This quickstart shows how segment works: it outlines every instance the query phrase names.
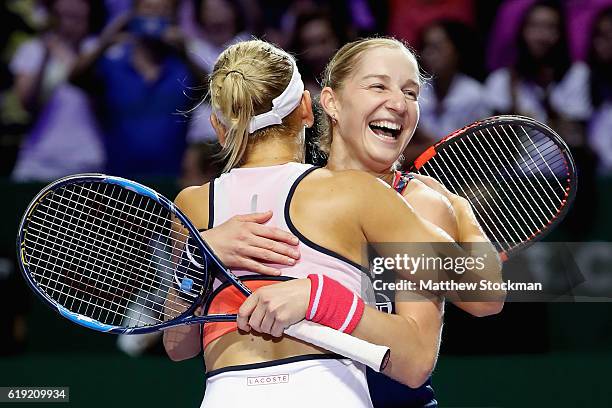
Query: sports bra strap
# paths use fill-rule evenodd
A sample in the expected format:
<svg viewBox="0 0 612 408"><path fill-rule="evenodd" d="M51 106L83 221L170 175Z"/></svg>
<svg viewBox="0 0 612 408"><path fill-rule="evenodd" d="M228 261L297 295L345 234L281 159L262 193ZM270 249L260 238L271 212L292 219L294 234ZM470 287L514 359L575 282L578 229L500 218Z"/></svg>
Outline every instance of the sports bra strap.
<svg viewBox="0 0 612 408"><path fill-rule="evenodd" d="M392 185L393 189L395 189L398 193L403 194L404 191L410 181L410 180L414 179L414 177L408 173L406 173L399 171L395 171L393 180Z"/></svg>

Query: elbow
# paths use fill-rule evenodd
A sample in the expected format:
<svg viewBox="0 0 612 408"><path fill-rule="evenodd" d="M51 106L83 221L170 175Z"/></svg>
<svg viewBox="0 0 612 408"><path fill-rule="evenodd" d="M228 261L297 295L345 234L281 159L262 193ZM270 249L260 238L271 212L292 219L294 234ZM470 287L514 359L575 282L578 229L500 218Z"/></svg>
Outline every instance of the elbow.
<svg viewBox="0 0 612 408"><path fill-rule="evenodd" d="M498 314L503 310L504 302L503 300L499 301L477 302L469 302L463 303L461 307L467 312L476 317L485 317L494 315Z"/></svg>
<svg viewBox="0 0 612 408"><path fill-rule="evenodd" d="M428 379L431 375L435 366L437 358L437 353L433 350L424 350L419 353L419 357L413 357L406 361L401 370L394 375L391 376L398 381L413 389L421 387Z"/></svg>
<svg viewBox="0 0 612 408"><path fill-rule="evenodd" d="M406 374L405 378L402 379L402 382L409 387L415 389L421 387L427 380L431 375L435 366L436 358L427 358L423 359L415 364L413 364Z"/></svg>
<svg viewBox="0 0 612 408"><path fill-rule="evenodd" d="M177 362L189 359L195 356L199 353L199 349L197 350L189 348L183 347L178 343L170 338L164 332L163 342L164 348L168 357L169 357L172 362Z"/></svg>
<svg viewBox="0 0 612 408"><path fill-rule="evenodd" d="M188 357L184 355L182 355L170 349L166 348L166 353L168 357L169 357L171 361L176 362L182 361L187 359Z"/></svg>

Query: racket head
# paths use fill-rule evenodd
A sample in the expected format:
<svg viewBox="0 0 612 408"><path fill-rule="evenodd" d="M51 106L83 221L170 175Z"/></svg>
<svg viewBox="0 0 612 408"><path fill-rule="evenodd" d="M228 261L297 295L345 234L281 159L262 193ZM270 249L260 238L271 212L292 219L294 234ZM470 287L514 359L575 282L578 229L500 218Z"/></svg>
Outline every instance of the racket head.
<svg viewBox="0 0 612 408"><path fill-rule="evenodd" d="M546 125L531 118L515 115L501 115L475 122L448 135L418 156L409 167L409 171L434 177L452 192L468 199L480 224L488 237L495 246L503 259L507 259L543 238L562 221L574 201L578 187L576 166L567 144L556 132Z"/></svg>
<svg viewBox="0 0 612 408"><path fill-rule="evenodd" d="M200 237L197 230L180 210L169 200L148 187L126 179L98 174L81 174L63 178L46 186L29 204L20 223L17 239L18 262L23 276L34 293L53 309L69 320L94 330L113 333L134 334L152 332L183 322L190 322L197 307L204 302L211 292L213 279L210 268L222 268L223 264ZM170 290L178 296L174 304L166 304Z"/></svg>

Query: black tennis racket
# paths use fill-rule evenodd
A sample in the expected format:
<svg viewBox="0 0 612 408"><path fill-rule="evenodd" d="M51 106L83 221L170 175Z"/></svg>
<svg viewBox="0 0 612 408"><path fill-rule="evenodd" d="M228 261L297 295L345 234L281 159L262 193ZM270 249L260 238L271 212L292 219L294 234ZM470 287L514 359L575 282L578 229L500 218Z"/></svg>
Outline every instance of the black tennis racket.
<svg viewBox="0 0 612 408"><path fill-rule="evenodd" d="M518 116L496 116L469 125L449 135L421 154L410 167L410 171L435 178L453 193L464 197L470 202L481 226L504 260L541 239L563 219L574 199L577 188L576 168L568 147L558 134L546 125L530 118Z"/></svg>
<svg viewBox="0 0 612 408"><path fill-rule="evenodd" d="M20 224L17 242L19 264L28 284L41 299L67 319L94 330L123 334L147 333L183 324L236 320L236 314L194 315L196 308L209 302L215 276L239 288L246 298L252 292L217 258L185 215L169 200L147 187L127 179L93 174L64 177L44 188L30 203ZM286 334L363 363L378 371L384 368L389 356L389 348L372 344L336 330L307 321L302 321L287 328Z"/></svg>

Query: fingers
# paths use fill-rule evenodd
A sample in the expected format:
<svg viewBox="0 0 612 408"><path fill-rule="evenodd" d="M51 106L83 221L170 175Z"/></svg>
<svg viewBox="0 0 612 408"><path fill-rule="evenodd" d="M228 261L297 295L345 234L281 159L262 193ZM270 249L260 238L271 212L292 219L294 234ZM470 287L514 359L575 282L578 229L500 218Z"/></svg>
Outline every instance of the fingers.
<svg viewBox="0 0 612 408"><path fill-rule="evenodd" d="M268 221L273 215L272 211L266 211L266 212L246 214L234 216L233 218L238 221L245 222L264 223Z"/></svg>
<svg viewBox="0 0 612 408"><path fill-rule="evenodd" d="M257 235L263 238L266 238L273 241L284 243L294 246L300 242L297 237L290 233L277 228L269 227L261 225L254 225L252 228L252 232Z"/></svg>
<svg viewBox="0 0 612 408"><path fill-rule="evenodd" d="M257 306L259 302L259 297L257 293L253 293L244 302L239 309L237 319L237 324L239 329L248 332L252 329L250 328L249 322L251 315Z"/></svg>
<svg viewBox="0 0 612 408"><path fill-rule="evenodd" d="M259 237L253 236L248 239L247 243L248 245L242 248L242 255L252 258L259 259L266 261L269 263L277 263L285 265L295 265L296 261L301 256L297 248Z"/></svg>
<svg viewBox="0 0 612 408"><path fill-rule="evenodd" d="M266 315L266 306L259 298L259 302L253 311L248 321L248 324L251 329L256 331L260 333L265 333L262 328L262 324Z"/></svg>
<svg viewBox="0 0 612 408"><path fill-rule="evenodd" d="M286 326L285 322L278 319L275 319L274 324L271 329L270 334L274 337L282 337L284 333Z"/></svg>
<svg viewBox="0 0 612 408"><path fill-rule="evenodd" d="M267 266L257 261L246 258L241 259L241 268L257 273L264 275L275 276L279 276L282 272L280 270L273 267Z"/></svg>
<svg viewBox="0 0 612 408"><path fill-rule="evenodd" d="M240 308L238 313L237 322L239 329L248 332L253 330L259 333L270 334L275 337L281 337L287 325L285 319L277 319L275 311L271 309L271 305L269 301L264 300L258 293L254 293L246 300Z"/></svg>

